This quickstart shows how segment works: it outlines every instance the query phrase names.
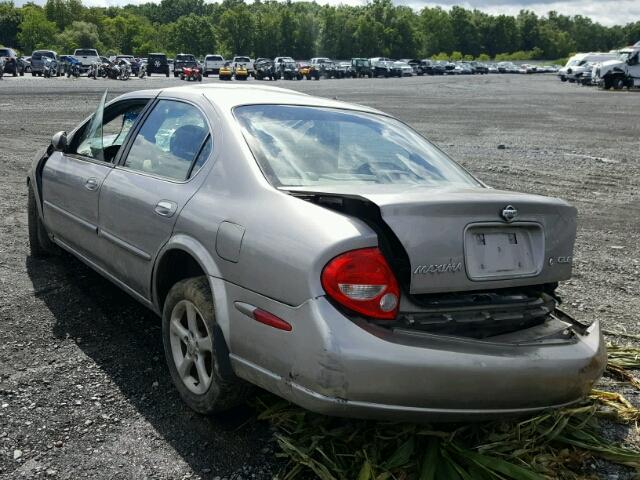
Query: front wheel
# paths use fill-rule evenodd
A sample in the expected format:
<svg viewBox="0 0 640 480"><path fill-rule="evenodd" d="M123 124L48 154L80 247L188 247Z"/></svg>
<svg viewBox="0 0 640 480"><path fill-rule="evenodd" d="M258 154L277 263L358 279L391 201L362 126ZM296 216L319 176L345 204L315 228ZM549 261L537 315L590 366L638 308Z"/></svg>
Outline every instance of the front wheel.
<svg viewBox="0 0 640 480"><path fill-rule="evenodd" d="M57 249L55 245L48 236L47 232L38 212L35 195L31 184L28 185L28 203L27 207L28 219L28 236L31 256L36 257L45 257L56 253Z"/></svg>
<svg viewBox="0 0 640 480"><path fill-rule="evenodd" d="M226 410L244 401L250 393L250 385L235 377L231 369L226 344L215 318L212 294L206 276L187 278L175 284L171 289L166 299L163 311L162 330L164 349L171 377L182 398L189 407L199 413L207 415Z"/></svg>

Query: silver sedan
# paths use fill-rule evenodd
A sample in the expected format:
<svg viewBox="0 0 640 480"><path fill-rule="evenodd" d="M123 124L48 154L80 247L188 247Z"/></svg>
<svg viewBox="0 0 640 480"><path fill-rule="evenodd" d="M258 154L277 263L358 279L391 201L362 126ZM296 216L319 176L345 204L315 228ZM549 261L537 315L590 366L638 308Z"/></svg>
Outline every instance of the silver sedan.
<svg viewBox="0 0 640 480"><path fill-rule="evenodd" d="M28 177L30 253L48 256L64 249L87 264L162 317L164 346L170 374L185 403L203 415L223 410L248 397L254 384L307 408L325 414L397 420L448 420L517 414L570 404L584 398L604 370L606 354L598 321L585 327L558 309L557 283L571 277L577 211L563 200L490 189L404 123L373 109L275 88L207 85L132 92L105 103L104 96L95 113L71 132L54 134L50 147L36 156Z"/></svg>

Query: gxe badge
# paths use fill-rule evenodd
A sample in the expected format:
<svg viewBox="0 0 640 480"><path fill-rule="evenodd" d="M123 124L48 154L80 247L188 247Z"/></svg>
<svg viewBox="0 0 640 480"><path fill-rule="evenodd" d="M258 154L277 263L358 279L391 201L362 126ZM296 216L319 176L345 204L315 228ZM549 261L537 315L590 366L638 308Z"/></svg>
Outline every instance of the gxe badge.
<svg viewBox="0 0 640 480"><path fill-rule="evenodd" d="M502 218L507 222L509 222L513 221L516 217L518 213L517 209L516 209L511 205L506 205L508 206L504 207L501 213Z"/></svg>

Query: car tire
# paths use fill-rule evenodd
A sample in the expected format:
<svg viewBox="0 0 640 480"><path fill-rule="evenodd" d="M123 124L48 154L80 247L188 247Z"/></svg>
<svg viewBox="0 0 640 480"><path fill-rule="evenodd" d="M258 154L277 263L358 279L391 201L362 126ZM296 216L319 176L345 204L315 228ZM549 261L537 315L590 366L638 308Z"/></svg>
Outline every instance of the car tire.
<svg viewBox="0 0 640 480"><path fill-rule="evenodd" d="M209 415L232 408L246 400L251 393L251 385L237 378L231 369L228 351L222 332L215 319L213 298L206 275L182 280L175 284L168 293L163 309L162 332L165 355L171 377L183 400L191 409L201 414Z"/></svg>
<svg viewBox="0 0 640 480"><path fill-rule="evenodd" d="M45 227L41 219L37 209L36 198L30 183L28 186L28 203L27 207L28 219L28 236L31 256L36 258L49 256L57 253L57 247L49 238Z"/></svg>
<svg viewBox="0 0 640 480"><path fill-rule="evenodd" d="M208 72L206 71L204 71L203 75L204 77L208 77Z"/></svg>
<svg viewBox="0 0 640 480"><path fill-rule="evenodd" d="M624 78L620 76L618 76L613 78L611 83L613 88L616 90L621 90L624 88L625 84Z"/></svg>

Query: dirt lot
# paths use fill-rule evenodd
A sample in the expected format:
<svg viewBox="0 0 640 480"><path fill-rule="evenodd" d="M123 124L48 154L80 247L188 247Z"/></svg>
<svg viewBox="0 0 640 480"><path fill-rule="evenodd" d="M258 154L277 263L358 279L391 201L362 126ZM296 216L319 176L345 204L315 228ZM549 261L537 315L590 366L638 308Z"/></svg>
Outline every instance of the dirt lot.
<svg viewBox="0 0 640 480"><path fill-rule="evenodd" d="M247 407L218 418L205 419L185 409L172 385L163 359L159 319L89 269L66 256L48 263L28 257L25 175L34 153L58 130L71 129L94 109L101 93L108 87L112 96L128 90L179 84L180 80L155 78L123 82L23 77L0 80L0 352L0 477L7 478L268 478L279 468L271 460L274 448L268 426L256 422ZM400 79L276 82L280 86L377 107L413 125L488 184L498 187L563 197L577 206L581 214L573 280L561 286L567 310L585 323L600 318L608 331L640 332L640 92L607 92L562 83L552 76L495 75L478 77L419 77ZM626 474L601 464L592 466L602 478L624 478ZM625 429L610 432L613 437L639 446L637 434ZM636 405L640 399L631 389L624 392ZM625 343L612 335L609 340Z"/></svg>

